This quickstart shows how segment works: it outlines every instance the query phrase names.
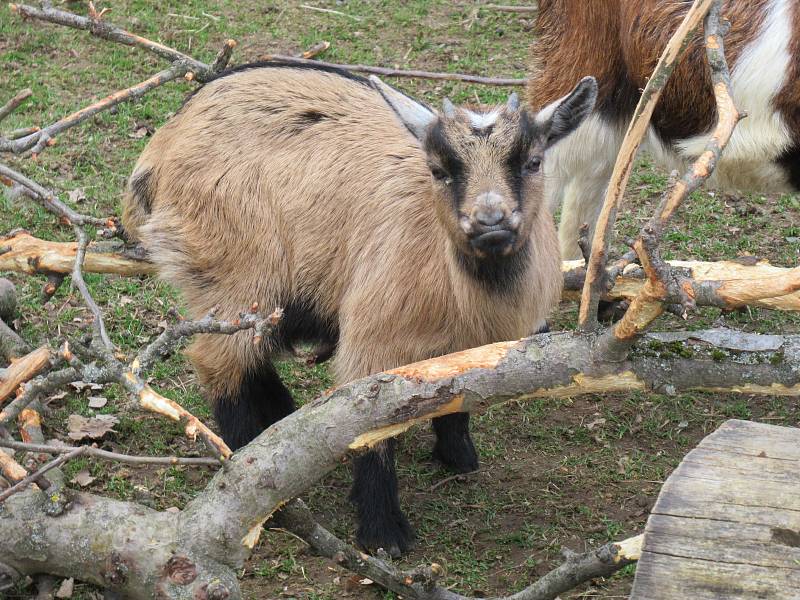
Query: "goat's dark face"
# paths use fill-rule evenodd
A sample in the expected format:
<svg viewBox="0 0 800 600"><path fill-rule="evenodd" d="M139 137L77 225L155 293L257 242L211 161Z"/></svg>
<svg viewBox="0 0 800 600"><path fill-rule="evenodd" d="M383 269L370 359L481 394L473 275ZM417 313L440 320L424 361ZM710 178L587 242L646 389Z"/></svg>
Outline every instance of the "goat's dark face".
<svg viewBox="0 0 800 600"><path fill-rule="evenodd" d="M462 253L482 258L511 255L525 244L532 223L541 205L542 191L540 168L545 140L540 140L536 124L526 110L518 108L514 96L507 106L483 114L455 108L447 102L443 112L430 127L423 143L431 173L439 217L455 244Z"/></svg>
<svg viewBox="0 0 800 600"><path fill-rule="evenodd" d="M438 216L454 244L462 254L482 259L510 256L525 246L538 213L542 209L543 183L540 171L545 149L574 130L593 109L597 88L595 79L588 77L580 81L572 92L534 115L520 106L516 94L511 95L506 105L481 113L455 107L446 99L440 115L372 77L372 83L378 89L406 126L420 141L430 169Z"/></svg>

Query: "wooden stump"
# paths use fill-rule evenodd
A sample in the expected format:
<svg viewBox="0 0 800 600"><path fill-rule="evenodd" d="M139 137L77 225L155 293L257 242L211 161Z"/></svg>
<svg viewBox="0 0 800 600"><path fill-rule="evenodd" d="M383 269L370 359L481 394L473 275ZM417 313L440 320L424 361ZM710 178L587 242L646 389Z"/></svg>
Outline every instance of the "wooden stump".
<svg viewBox="0 0 800 600"><path fill-rule="evenodd" d="M800 599L800 429L730 419L688 454L663 487L646 526L642 556L638 564L631 600L743 600L762 599L779 600Z"/></svg>

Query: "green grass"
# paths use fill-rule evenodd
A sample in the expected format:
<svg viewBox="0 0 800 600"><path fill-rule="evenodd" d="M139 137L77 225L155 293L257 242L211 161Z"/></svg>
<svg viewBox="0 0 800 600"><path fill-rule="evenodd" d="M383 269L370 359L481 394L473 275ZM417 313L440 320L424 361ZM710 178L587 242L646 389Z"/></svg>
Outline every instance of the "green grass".
<svg viewBox="0 0 800 600"><path fill-rule="evenodd" d="M561 561L561 548L577 550L640 532L662 482L690 448L727 418L766 419L769 423L798 425L800 414L797 404L780 397L742 397L706 394L637 394L510 402L473 419L474 436L482 461L481 473L435 486L448 475L429 459L433 438L428 427L416 427L401 438L398 465L402 502L419 535L418 545L402 566L438 561L447 568L446 584L466 593L515 592ZM107 18L116 24L209 62L227 37L238 39L234 63L255 60L271 52L295 54L323 40L333 43L323 60L514 77L525 76L530 23L521 17L476 9L467 2L362 0L315 3L361 19L313 12L293 3L121 0ZM49 123L109 93L141 81L164 67L163 61L141 51L92 38L85 33L18 19L0 6L0 104L23 87L31 87L35 95L2 125L6 129ZM62 193L81 187L88 199L74 208L100 216L117 214L126 179L148 139L132 136L142 123L158 128L177 110L192 84L182 81L165 86L134 103L125 104L65 133L38 160L12 159L10 165ZM664 253L667 258L726 259L750 252L787 267L800 263L800 199L796 196L740 196L700 191L692 195L667 233ZM254 598L288 596L318 600L339 598L351 574L309 554L303 545L284 533L268 530L241 576L246 596ZM64 437L69 414L94 415L87 396L102 394L110 400L101 411L121 417L108 443L116 452L193 455L203 450L185 439L179 425L134 410L117 385L100 390L74 391L52 399L45 432L48 438ZM104 310L112 339L128 357L159 332L159 324L182 302L174 289L153 279L87 276L88 285ZM86 489L159 508L182 507L211 477L207 469L137 467L79 459L64 467L67 481L86 468L96 480ZM45 278L10 274L20 295L19 331L34 344L84 334L89 314L66 283L46 305L38 297ZM617 226L617 252L651 213L666 185L667 175L645 158L637 164ZM662 328L696 328L720 325L761 332L800 332L800 317L756 309L727 313L707 308L685 322L670 316L659 321ZM345 464L304 495L313 510L336 535L352 540L355 519L346 498L351 474ZM155 366L150 384L207 422L213 422L194 375L181 353ZM437 106L446 95L458 103L503 102L510 90L448 82L399 79L391 83ZM46 239L70 240L73 233L36 205L0 197L0 231L23 227ZM301 404L335 384L327 368L290 360L279 363L278 371ZM619 597L629 592L634 566L592 586L598 597ZM354 584L349 597L372 600L395 598L373 585ZM575 306L564 305L551 320L555 329L575 326ZM92 587L78 584L73 598L95 598ZM33 589L20 589L11 597L28 598ZM82 11L82 4L66 3L64 8Z"/></svg>

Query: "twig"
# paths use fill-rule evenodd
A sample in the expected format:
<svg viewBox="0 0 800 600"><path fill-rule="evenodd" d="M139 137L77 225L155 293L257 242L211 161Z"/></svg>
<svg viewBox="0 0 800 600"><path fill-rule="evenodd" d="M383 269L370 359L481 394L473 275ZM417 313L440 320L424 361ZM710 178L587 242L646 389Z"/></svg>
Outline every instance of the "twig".
<svg viewBox="0 0 800 600"><path fill-rule="evenodd" d="M0 152L8 151L18 154L29 152L33 155L39 154L49 145L55 143L55 136L97 114L121 103L137 99L149 92L169 82L184 76L192 70L191 62L181 60L170 67L135 85L111 94L100 100L67 116L52 124L26 136L15 140L0 141Z"/></svg>
<svg viewBox="0 0 800 600"><path fill-rule="evenodd" d="M30 403L44 395L69 383L81 379L81 373L74 368L70 367L50 372L46 375L37 377L23 385L23 393L0 411L0 425L4 425L17 418L21 411L27 407Z"/></svg>
<svg viewBox="0 0 800 600"><path fill-rule="evenodd" d="M30 88L26 88L18 93L4 105L0 109L0 122L4 119L27 99L32 95L32 91Z"/></svg>
<svg viewBox="0 0 800 600"><path fill-rule="evenodd" d="M83 277L82 271L82 267L88 243L88 237L85 231L77 224L74 228L78 241L78 248L72 274L72 282L78 289L82 296L85 303L93 315L93 326L97 334L108 352L113 353L115 348L107 333L102 313L90 293Z"/></svg>
<svg viewBox="0 0 800 600"><path fill-rule="evenodd" d="M81 446L73 449L69 452L61 455L43 466L33 473L29 475L4 491L0 495L0 502L2 502L15 493L21 491L29 485L36 482L48 471L59 466L64 463L85 453L85 446Z"/></svg>
<svg viewBox="0 0 800 600"><path fill-rule="evenodd" d="M528 80L524 79L495 78L456 73L431 72L416 70L404 70L357 64L340 64L306 60L301 58L278 54L270 54L261 58L265 60L273 60L292 64L313 65L343 69L351 71L369 73L392 77L426 78L426 79L460 81L476 84L503 86L524 86Z"/></svg>
<svg viewBox="0 0 800 600"><path fill-rule="evenodd" d="M319 554L328 558L352 571L371 579L383 587L407 598L418 600L472 600L467 597L437 586L437 582L445 573L439 564L420 566L409 572L403 571L382 559L364 554L338 538L315 521L307 506L297 498L274 514L273 519L279 526L297 535ZM584 582L599 577L607 577L627 565L636 561L640 557L643 536L639 535L620 542L610 543L595 550L569 556L562 565L551 571L530 586L512 596L496 598L492 600L550 600Z"/></svg>
<svg viewBox="0 0 800 600"><path fill-rule="evenodd" d="M218 53L210 68L213 73L221 72L228 64L232 55L232 53L237 44L236 40L230 39L225 41L222 48Z"/></svg>
<svg viewBox="0 0 800 600"><path fill-rule="evenodd" d="M315 44L310 48L302 53L299 58L308 59L312 59L329 49L331 45L331 43L327 41L320 41Z"/></svg>
<svg viewBox="0 0 800 600"><path fill-rule="evenodd" d="M21 188L21 192L40 204L49 211L64 219L70 224L79 225L92 225L104 227L114 226L113 219L103 219L81 214L76 212L59 200L55 194L22 174L0 163L0 176L5 177L18 184Z"/></svg>
<svg viewBox="0 0 800 600"><path fill-rule="evenodd" d="M86 31L97 37L126 45L142 48L172 62L182 62L202 80L211 72L208 65L161 43L155 42L124 30L104 21L80 16L75 14L50 7L38 8L23 4L10 4L9 8L21 16L36 19Z"/></svg>
<svg viewBox="0 0 800 600"><path fill-rule="evenodd" d="M525 6L488 4L478 7L482 9L486 9L495 10L500 12L521 13L534 13L538 12L538 6Z"/></svg>
<svg viewBox="0 0 800 600"><path fill-rule="evenodd" d="M655 106L674 67L686 48L689 39L710 9L715 0L695 0L680 25L667 44L653 73L643 91L630 123L618 155L596 226L579 312L579 330L584 331L595 331L599 326L597 315L599 300L606 290L605 267L617 211L632 169L634 158L649 125Z"/></svg>
<svg viewBox="0 0 800 600"><path fill-rule="evenodd" d="M263 336L269 335L282 317L282 310L278 309L274 310L272 314L265 318L256 313L258 306L254 305L249 313L240 313L239 317L232 321L219 320L215 319L216 309L212 310L204 317L198 320L185 320L165 329L157 338L141 351L132 364L131 369L135 374L140 375L148 371L156 360L169 356L183 339L200 333L231 334L250 329L254 330L255 334L254 340L257 344Z"/></svg>
<svg viewBox="0 0 800 600"><path fill-rule="evenodd" d="M429 487L428 491L431 492L451 481L477 474L481 471L478 470L464 473L459 473L444 478L438 481Z"/></svg>
<svg viewBox="0 0 800 600"><path fill-rule="evenodd" d="M358 22L362 22L363 18L351 15L335 10L323 8L312 6L305 4L301 4L300 7L305 9L324 13L333 14L351 19Z"/></svg>
<svg viewBox="0 0 800 600"><path fill-rule="evenodd" d="M192 466L219 466L219 461L215 459L206 457L144 456L127 455L100 449L92 446L85 445L81 447L85 456L131 464L183 465ZM45 444L31 443L0 439L0 447L10 448L19 451L35 452L53 454L63 454L71 452L78 447L68 446L57 446Z"/></svg>

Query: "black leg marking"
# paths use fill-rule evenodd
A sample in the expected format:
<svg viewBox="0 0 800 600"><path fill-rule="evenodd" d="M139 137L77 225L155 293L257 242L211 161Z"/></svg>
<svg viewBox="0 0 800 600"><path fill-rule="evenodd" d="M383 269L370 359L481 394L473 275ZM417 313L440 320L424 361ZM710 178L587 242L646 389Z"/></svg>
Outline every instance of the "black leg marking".
<svg viewBox="0 0 800 600"><path fill-rule="evenodd" d="M367 550L372 551L382 548L393 557L397 557L411 549L414 538L414 532L402 511L399 502L397 479L395 469L395 440L383 442L378 448L354 459L353 482L350 499L356 507L359 523L357 534L357 542Z"/></svg>
<svg viewBox="0 0 800 600"><path fill-rule="evenodd" d="M479 464L478 457L469 433L469 413L457 413L432 419L433 427L436 434L436 441L433 452L433 456L448 468L457 473L467 473L477 470Z"/></svg>
<svg viewBox="0 0 800 600"><path fill-rule="evenodd" d="M550 328L548 323L546 322L534 333L537 334L541 334L548 333L550 332Z"/></svg>
<svg viewBox="0 0 800 600"><path fill-rule="evenodd" d="M219 398L214 404L214 413L224 441L234 451L248 443L271 425L294 411L295 405L290 393L281 381L273 365L268 362L259 369L247 373L240 386L238 394Z"/></svg>

